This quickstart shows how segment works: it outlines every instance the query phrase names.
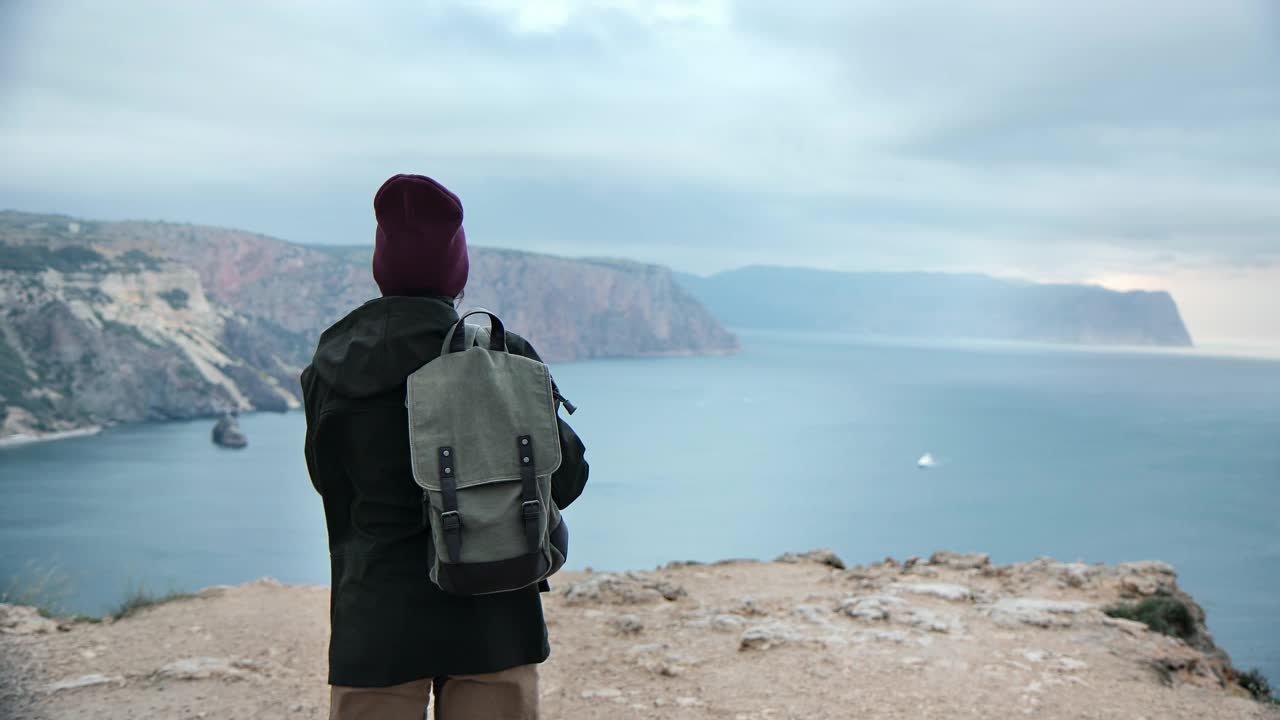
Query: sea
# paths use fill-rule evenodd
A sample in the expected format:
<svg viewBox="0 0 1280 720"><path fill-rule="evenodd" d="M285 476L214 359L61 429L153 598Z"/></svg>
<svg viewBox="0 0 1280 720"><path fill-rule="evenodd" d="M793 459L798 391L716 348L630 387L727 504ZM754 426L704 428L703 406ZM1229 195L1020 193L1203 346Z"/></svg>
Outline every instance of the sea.
<svg viewBox="0 0 1280 720"><path fill-rule="evenodd" d="M585 440L592 473L584 495L564 512L571 529L570 568L647 569L673 560L768 559L787 551L831 547L850 564L928 555L938 549L988 552L998 564L1044 557L1095 562L1159 559L1176 566L1180 584L1206 608L1209 628L1240 668L1256 668L1280 682L1280 361L1186 353L1103 351L1024 345L917 343L801 333L742 333L743 351L729 356L577 362L552 367L559 386L580 408L569 420ZM101 614L139 587L158 594L273 577L287 583L328 583L322 505L308 480L302 453L305 418L295 413L244 415L247 450L225 450L210 444L211 421L122 426L93 436L0 449L0 577L12 598L29 594L68 613Z"/></svg>

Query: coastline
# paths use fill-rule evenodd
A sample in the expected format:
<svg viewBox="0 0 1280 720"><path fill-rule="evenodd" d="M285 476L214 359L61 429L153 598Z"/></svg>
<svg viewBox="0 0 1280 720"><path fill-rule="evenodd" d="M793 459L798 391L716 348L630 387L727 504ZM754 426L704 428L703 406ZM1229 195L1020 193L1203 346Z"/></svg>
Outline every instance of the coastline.
<svg viewBox="0 0 1280 720"><path fill-rule="evenodd" d="M80 437L93 436L103 431L106 427L98 425L93 425L69 430L39 433L18 433L0 438L0 449L5 449L39 443L51 442Z"/></svg>

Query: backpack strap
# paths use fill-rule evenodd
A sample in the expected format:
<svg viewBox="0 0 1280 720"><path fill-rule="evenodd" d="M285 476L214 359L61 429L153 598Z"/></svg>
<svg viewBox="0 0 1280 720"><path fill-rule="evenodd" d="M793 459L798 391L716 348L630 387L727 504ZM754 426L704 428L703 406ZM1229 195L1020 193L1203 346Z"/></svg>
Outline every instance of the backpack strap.
<svg viewBox="0 0 1280 720"><path fill-rule="evenodd" d="M442 529L445 538L447 558L452 563L460 563L461 547L461 524L457 501L457 490L455 472L455 458L451 447L442 447L438 449L439 459L439 473L443 511L441 515Z"/></svg>
<svg viewBox="0 0 1280 720"><path fill-rule="evenodd" d="M540 521L542 510L537 494L537 483L534 458L534 449L531 436L523 435L518 438L517 445L520 461L520 468L522 487L522 515L529 552L536 552L541 542L541 534Z"/></svg>
<svg viewBox="0 0 1280 720"><path fill-rule="evenodd" d="M467 312L461 316L446 334L440 355L461 352L467 349L466 338L466 318L478 314L486 315L490 318L491 327L489 349L493 351L507 352L506 333L502 322L495 314L483 309L476 309ZM460 327L463 331L460 335L457 331Z"/></svg>

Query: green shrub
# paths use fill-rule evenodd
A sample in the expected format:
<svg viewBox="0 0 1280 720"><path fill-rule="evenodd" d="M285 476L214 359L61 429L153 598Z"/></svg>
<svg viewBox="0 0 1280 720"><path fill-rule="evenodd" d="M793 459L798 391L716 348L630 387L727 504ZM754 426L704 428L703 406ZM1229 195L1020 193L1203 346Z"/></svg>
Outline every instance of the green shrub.
<svg viewBox="0 0 1280 720"><path fill-rule="evenodd" d="M103 256L90 248L76 245L63 247L55 250L43 245L14 245L0 242L0 268L21 272L41 272L49 268L62 272L74 272L104 262Z"/></svg>
<svg viewBox="0 0 1280 720"><path fill-rule="evenodd" d="M1189 641L1196 636L1196 626L1191 611L1183 602L1173 597L1159 596L1144 599L1137 603L1122 603L1108 607L1103 611L1109 616L1142 622L1154 631Z"/></svg>
<svg viewBox="0 0 1280 720"><path fill-rule="evenodd" d="M125 618L143 609L178 600L195 597L195 594L174 590L156 595L140 584L128 591L125 597L117 607L110 614L117 619Z"/></svg>
<svg viewBox="0 0 1280 720"><path fill-rule="evenodd" d="M1247 690L1256 700L1274 702L1277 700L1273 697L1270 684L1260 670L1255 668L1247 672L1241 673L1238 679L1239 684Z"/></svg>

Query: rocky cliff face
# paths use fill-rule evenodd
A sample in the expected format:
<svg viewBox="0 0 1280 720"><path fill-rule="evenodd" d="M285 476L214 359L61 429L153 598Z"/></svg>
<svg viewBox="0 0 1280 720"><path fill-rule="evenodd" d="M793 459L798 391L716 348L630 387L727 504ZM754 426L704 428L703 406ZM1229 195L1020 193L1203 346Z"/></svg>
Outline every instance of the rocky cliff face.
<svg viewBox="0 0 1280 720"><path fill-rule="evenodd" d="M1103 345L1190 346L1192 341L1172 297L1166 292L1118 292L1095 286L1038 284L977 275L926 273L844 273L781 267L749 267L708 277L682 276L680 281L723 322L735 328L837 331L886 337L1004 340Z"/></svg>
<svg viewBox="0 0 1280 720"><path fill-rule="evenodd" d="M100 223L63 217L0 212L0 438L23 433L44 433L98 424L212 416L227 411L282 410L298 405L297 373L307 362L320 332L348 311L378 294L368 272L372 248L313 248L241 231L155 222ZM548 360L723 352L736 349L736 341L661 268L636 264L572 260L508 251L476 249L465 306L483 305L501 313L509 326L529 338Z"/></svg>

